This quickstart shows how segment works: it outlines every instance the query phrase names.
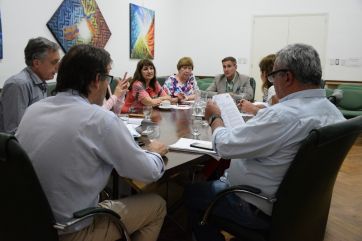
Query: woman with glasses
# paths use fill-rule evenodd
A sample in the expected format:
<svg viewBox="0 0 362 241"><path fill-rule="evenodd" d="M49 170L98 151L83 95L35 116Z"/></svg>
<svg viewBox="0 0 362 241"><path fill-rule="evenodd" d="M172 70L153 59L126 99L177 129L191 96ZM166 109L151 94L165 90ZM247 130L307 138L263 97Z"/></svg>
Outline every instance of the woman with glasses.
<svg viewBox="0 0 362 241"><path fill-rule="evenodd" d="M158 82L156 78L156 70L154 65L151 60L143 59L138 62L137 67L132 80L130 84L129 91L126 97L125 103L122 108L122 113L137 112L141 112L144 106L157 106L164 100L171 100L171 97L163 90L161 86Z"/></svg>
<svg viewBox="0 0 362 241"><path fill-rule="evenodd" d="M170 76L164 83L163 88L167 94L172 97L172 102L176 103L182 100L195 100L195 91L199 89L195 78L192 72L194 67L192 59L188 57L184 57L179 60L177 65L178 73Z"/></svg>
<svg viewBox="0 0 362 241"><path fill-rule="evenodd" d="M262 81L262 86L261 86L263 94L263 102L266 104L254 104L246 100L244 100L240 101L240 107L243 112L250 113L255 115L259 110L260 109L264 108L270 105L276 104L278 101L273 84L269 79L268 77L272 72L276 56L275 54L271 54L266 56L260 61L259 66L261 74L260 77Z"/></svg>
<svg viewBox="0 0 362 241"><path fill-rule="evenodd" d="M114 77L109 75L105 76L107 77L108 85L108 92L107 90L106 98L103 103L103 107L109 110L113 109L113 110L116 114L120 113L122 107L124 103L125 96L128 91L129 83L127 78L127 71L124 75L123 79L117 78L119 79L114 79ZM116 87L115 88L113 94L112 93L110 86L113 81L117 81Z"/></svg>

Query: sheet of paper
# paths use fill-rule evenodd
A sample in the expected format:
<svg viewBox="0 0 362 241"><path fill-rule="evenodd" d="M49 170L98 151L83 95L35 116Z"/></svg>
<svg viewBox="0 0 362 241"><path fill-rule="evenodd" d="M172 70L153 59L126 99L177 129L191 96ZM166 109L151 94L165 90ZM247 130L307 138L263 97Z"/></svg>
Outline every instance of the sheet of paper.
<svg viewBox="0 0 362 241"><path fill-rule="evenodd" d="M226 93L225 94L221 94L213 96L213 101L215 101L220 109L221 109L221 115L223 119L224 123L226 127L234 127L239 126L245 124L245 122L234 101L230 94Z"/></svg>
<svg viewBox="0 0 362 241"><path fill-rule="evenodd" d="M205 141L192 139L186 138L180 138L177 142L171 145L169 145L169 147L171 150L175 150L182 151L199 153L208 154L217 154L215 153L217 152L204 149L190 147L190 143L191 144L196 142L204 144L211 145L211 142L209 141Z"/></svg>
<svg viewBox="0 0 362 241"><path fill-rule="evenodd" d="M134 124L140 126L143 120L142 118L128 118L128 119L127 123L130 124Z"/></svg>
<svg viewBox="0 0 362 241"><path fill-rule="evenodd" d="M171 108L174 109L179 109L182 110L189 109L192 107L189 105L171 105Z"/></svg>

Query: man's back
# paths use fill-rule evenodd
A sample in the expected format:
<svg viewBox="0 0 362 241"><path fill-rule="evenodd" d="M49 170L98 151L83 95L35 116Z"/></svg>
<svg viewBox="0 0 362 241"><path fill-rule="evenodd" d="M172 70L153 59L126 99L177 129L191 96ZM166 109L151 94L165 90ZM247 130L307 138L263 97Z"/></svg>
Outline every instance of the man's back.
<svg viewBox="0 0 362 241"><path fill-rule="evenodd" d="M57 221L63 222L72 218L73 212L91 206L96 206L98 202L98 195L107 183L111 171L114 167L120 175L145 181L157 180L162 174L162 162L157 161L161 158L157 154L153 154L155 158L150 160L147 153L139 148L123 123L117 116L99 106L91 105L88 100L81 97L75 92L61 92L56 96L45 99L31 106L24 116L16 135L19 141L30 157L55 215Z"/></svg>
<svg viewBox="0 0 362 241"><path fill-rule="evenodd" d="M319 89L313 89L294 93L281 100L280 103L266 109L262 109L258 112L257 116L247 122L245 126L228 134L223 135L224 139L229 140L229 144L234 141L238 143L239 148L228 152L236 159L231 162L230 167L227 171L227 175L231 185L235 185L242 184L255 186L261 189L264 194L272 196L274 195L286 171L294 157L301 143L313 128L317 128L344 120L343 116L336 107L325 98L324 91ZM252 198L245 197L245 200L252 203L260 208L269 214L271 206L267 208L264 202L258 205L259 201ZM225 151L218 149L222 152L226 152Z"/></svg>

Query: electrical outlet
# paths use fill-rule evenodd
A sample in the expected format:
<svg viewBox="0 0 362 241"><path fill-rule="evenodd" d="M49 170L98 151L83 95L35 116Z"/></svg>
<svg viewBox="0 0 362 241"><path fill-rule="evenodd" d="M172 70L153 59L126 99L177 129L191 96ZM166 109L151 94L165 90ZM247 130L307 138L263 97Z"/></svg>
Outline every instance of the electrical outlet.
<svg viewBox="0 0 362 241"><path fill-rule="evenodd" d="M247 59L245 58L240 57L238 58L237 59L237 63L240 64L246 64L247 63Z"/></svg>

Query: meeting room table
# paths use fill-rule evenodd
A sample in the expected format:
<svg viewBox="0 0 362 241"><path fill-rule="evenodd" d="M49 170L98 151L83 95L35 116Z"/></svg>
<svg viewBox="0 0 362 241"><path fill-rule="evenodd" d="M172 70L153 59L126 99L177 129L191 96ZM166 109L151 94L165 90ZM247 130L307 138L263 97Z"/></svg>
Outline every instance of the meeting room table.
<svg viewBox="0 0 362 241"><path fill-rule="evenodd" d="M188 138L198 140L205 140L210 141L212 134L210 126L202 123L201 117L197 117L200 121L198 127L200 135L196 136L193 136L191 127L192 123L192 108L182 109L161 109L157 107L154 107L151 116L151 120L143 120L141 126L136 129L142 134L149 126L156 127L152 129L157 131L156 135L153 133L149 135L142 135L137 140L141 143L147 144L154 139L155 139L163 143L167 146L173 144L181 138ZM209 155L197 153L181 151L170 150L163 158L165 165L165 172L162 178L157 182L165 182L172 176L176 175L180 172L184 171L193 166L206 163L213 159ZM129 180L132 187L141 192L147 185L135 180ZM114 189L113 198L117 198L118 196L117 180L113 181ZM129 117L136 116L142 119L142 115L131 115L130 113Z"/></svg>

